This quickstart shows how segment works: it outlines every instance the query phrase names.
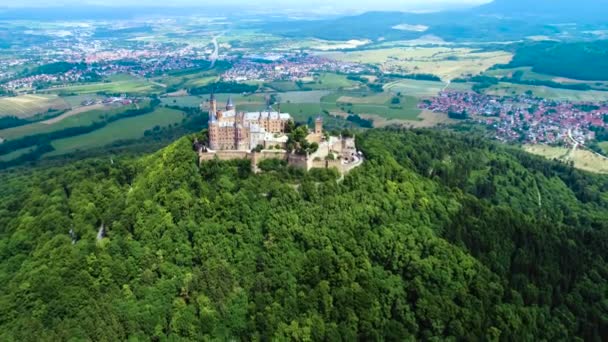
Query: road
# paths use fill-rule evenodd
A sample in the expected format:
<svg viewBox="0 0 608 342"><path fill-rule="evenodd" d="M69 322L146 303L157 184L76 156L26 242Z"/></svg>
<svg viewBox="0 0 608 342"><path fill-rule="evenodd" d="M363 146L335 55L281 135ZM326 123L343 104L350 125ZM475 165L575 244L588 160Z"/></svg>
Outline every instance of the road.
<svg viewBox="0 0 608 342"><path fill-rule="evenodd" d="M223 35L221 34L217 36L214 36L212 39L212 43L214 46L214 50L210 57L211 64L210 69L213 68L216 62L219 57L219 45L217 39Z"/></svg>
<svg viewBox="0 0 608 342"><path fill-rule="evenodd" d="M572 141L573 145L573 146L568 155L567 158L571 160L573 157L574 153L578 147L580 143L572 137L572 129L569 129L567 134L569 139Z"/></svg>

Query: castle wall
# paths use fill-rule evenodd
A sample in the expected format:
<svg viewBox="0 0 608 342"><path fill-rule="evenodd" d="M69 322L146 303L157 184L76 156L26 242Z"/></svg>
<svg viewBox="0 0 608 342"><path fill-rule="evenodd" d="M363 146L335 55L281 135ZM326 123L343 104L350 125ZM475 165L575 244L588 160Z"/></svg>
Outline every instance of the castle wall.
<svg viewBox="0 0 608 342"><path fill-rule="evenodd" d="M302 155L290 154L286 151L282 150L266 150L259 152L236 151L199 152L199 162L203 162L212 160L216 158L226 161L227 160L244 159L251 160L253 169L257 171L257 164L263 160L274 159L287 160L289 165L295 167L302 168L308 171L313 168L336 168L339 172L343 171L343 166L340 160L315 160L311 157Z"/></svg>
<svg viewBox="0 0 608 342"><path fill-rule="evenodd" d="M342 171L342 164L340 160L319 160L315 161L313 160L311 164L311 168L324 168L328 169L331 168L335 168L339 171Z"/></svg>
<svg viewBox="0 0 608 342"><path fill-rule="evenodd" d="M302 168L309 170L312 168L312 159L309 157L301 155L291 154L288 157L288 164L291 166Z"/></svg>
<svg viewBox="0 0 608 342"><path fill-rule="evenodd" d="M217 151L212 153L204 152L199 154L199 162L207 161L212 160L217 157L220 160L248 159L250 159L249 156L250 153L246 151Z"/></svg>

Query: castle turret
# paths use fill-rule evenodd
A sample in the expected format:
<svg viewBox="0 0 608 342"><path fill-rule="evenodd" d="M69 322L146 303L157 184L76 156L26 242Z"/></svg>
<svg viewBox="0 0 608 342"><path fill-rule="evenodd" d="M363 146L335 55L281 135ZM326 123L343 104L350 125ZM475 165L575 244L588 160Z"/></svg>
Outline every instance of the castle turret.
<svg viewBox="0 0 608 342"><path fill-rule="evenodd" d="M321 116L318 116L315 121L315 129L314 133L317 134L322 134L323 132L323 120Z"/></svg>
<svg viewBox="0 0 608 342"><path fill-rule="evenodd" d="M226 106L226 110L229 111L229 110L233 110L235 107L232 97L231 95L228 99Z"/></svg>

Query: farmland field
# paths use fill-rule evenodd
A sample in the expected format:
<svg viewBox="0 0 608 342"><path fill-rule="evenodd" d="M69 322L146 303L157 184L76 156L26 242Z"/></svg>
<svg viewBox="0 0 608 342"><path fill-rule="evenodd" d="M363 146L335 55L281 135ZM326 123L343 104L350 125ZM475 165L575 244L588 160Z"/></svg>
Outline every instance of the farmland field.
<svg viewBox="0 0 608 342"><path fill-rule="evenodd" d="M57 93L68 93L89 94L94 94L102 92L116 94L122 93L135 94L143 94L158 93L164 88L153 82L142 79L136 79L134 80L128 80L112 82L106 82L69 86L57 88L51 88L43 90L44 92Z"/></svg>
<svg viewBox="0 0 608 342"><path fill-rule="evenodd" d="M61 98L55 95L23 95L21 96L5 98L0 99L0 117L5 116L15 116L21 118L26 118L31 117L37 114L45 113L49 111L49 109L56 110L64 110L70 108L69 104Z"/></svg>
<svg viewBox="0 0 608 342"><path fill-rule="evenodd" d="M112 116L123 112L129 109L134 109L136 106L125 106L123 107L108 107L101 109L97 109L81 113L77 115L66 117L62 120L51 124L47 124L40 122L12 128L0 130L0 137L10 140L41 133L47 133L71 127L86 126L100 120L101 116L105 115Z"/></svg>
<svg viewBox="0 0 608 342"><path fill-rule="evenodd" d="M82 102L90 100L95 100L93 101L101 100L105 97L93 94L89 94L87 95L82 95L62 96L61 99L62 99L69 104L70 108L79 107L81 106Z"/></svg>
<svg viewBox="0 0 608 342"><path fill-rule="evenodd" d="M513 54L504 51L480 52L466 48L455 48L439 47L433 48L411 47L409 48L394 48L332 53L324 54L329 57L344 61L378 65L383 71L391 73L432 74L438 76L444 81L448 81L464 75L473 74L478 74L487 70L495 64L505 64L511 61Z"/></svg>
<svg viewBox="0 0 608 342"><path fill-rule="evenodd" d="M275 81L268 83L267 86L275 90L282 92L296 91L300 90L300 88L295 82L287 81Z"/></svg>
<svg viewBox="0 0 608 342"><path fill-rule="evenodd" d="M393 125L415 128L424 128L433 127L442 124L452 124L458 121L449 118L446 114L428 111L423 111L414 119L388 119L373 115L362 115L363 118L373 120L374 124L374 127L380 128Z"/></svg>
<svg viewBox="0 0 608 342"><path fill-rule="evenodd" d="M571 155L569 153L569 149L562 147L555 147L543 145L527 145L523 147L527 152L542 156L548 159L557 159L565 161L569 160L573 161L576 168L587 171L597 173L608 174L608 158L599 156L589 151L578 149Z"/></svg>
<svg viewBox="0 0 608 342"><path fill-rule="evenodd" d="M98 130L86 134L58 140L51 142L55 150L47 155L49 156L65 154L66 153L98 147L120 140L136 139L143 136L145 131L151 129L156 126L162 127L181 122L184 114L180 111L164 108L160 108L152 113L136 117L128 118L113 122Z"/></svg>
<svg viewBox="0 0 608 342"><path fill-rule="evenodd" d="M164 105L176 106L185 107L198 107L202 102L206 100L206 97L196 96L192 96L188 95L186 96L165 97L161 98L161 103Z"/></svg>
<svg viewBox="0 0 608 342"><path fill-rule="evenodd" d="M522 78L524 80L533 80L550 81L554 80L554 77L550 75L542 74L534 72L531 67L518 67L520 68L498 69L494 69L486 71L484 75L500 78L505 77L512 77L514 73L519 71L523 73Z"/></svg>
<svg viewBox="0 0 608 342"><path fill-rule="evenodd" d="M448 89L464 91L471 90L471 85L466 83L453 83L447 84L442 82L432 81L425 81L419 80L403 79L388 84L384 86L385 91L389 91L395 93L399 92L403 95L415 96L421 98L434 96L444 89Z"/></svg>
<svg viewBox="0 0 608 342"><path fill-rule="evenodd" d="M602 142L598 144L600 145L600 146L604 152L604 153L608 154L608 142Z"/></svg>
<svg viewBox="0 0 608 342"><path fill-rule="evenodd" d="M305 83L304 87L316 90L332 89L351 88L356 86L359 84L355 81L349 80L346 75L341 75L329 73L325 73L316 78L315 79L315 83Z"/></svg>
<svg viewBox="0 0 608 342"><path fill-rule="evenodd" d="M0 155L0 162L3 162L10 161L19 157L34 150L36 148L34 147L29 147L17 150L16 150L10 153L2 155Z"/></svg>
<svg viewBox="0 0 608 342"><path fill-rule="evenodd" d="M556 100L581 101L604 101L608 100L608 91L598 91L592 90L582 91L547 87L543 86L532 86L507 83L500 83L489 88L485 92L491 95L507 96L512 95L520 95L529 90L536 96Z"/></svg>
<svg viewBox="0 0 608 342"><path fill-rule="evenodd" d="M595 89L604 90L608 90L608 81L588 81L571 79L562 77L558 77L551 75L539 73L532 70L532 67L517 67L519 68L499 69L487 70L483 75L500 78L505 77L512 77L517 72L521 72L521 79L525 81L550 81L565 84L587 84Z"/></svg>

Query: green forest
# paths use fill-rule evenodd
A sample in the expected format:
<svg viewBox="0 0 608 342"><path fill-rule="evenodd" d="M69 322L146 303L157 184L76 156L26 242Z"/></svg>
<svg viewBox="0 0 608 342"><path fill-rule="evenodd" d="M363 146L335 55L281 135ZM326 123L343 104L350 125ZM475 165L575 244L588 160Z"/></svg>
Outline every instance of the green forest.
<svg viewBox="0 0 608 342"><path fill-rule="evenodd" d="M358 148L367 156L364 164L341 179L333 170L304 171L276 163L255 175L247 161L222 162L215 160L198 165L191 135L151 155L140 157L92 158L60 166L5 170L0 179L0 341L53 341L57 340L138 341L234 340L251 341L402 341L425 340L509 341L561 340L600 341L608 335L608 177L579 172L569 165L550 161L468 134L431 130L371 130L357 134Z"/></svg>
<svg viewBox="0 0 608 342"><path fill-rule="evenodd" d="M608 80L608 40L602 41L565 43L557 42L540 42L520 44L516 45L514 58L506 67L510 68L515 67L532 66L535 72L564 77L582 80L599 81Z"/></svg>

